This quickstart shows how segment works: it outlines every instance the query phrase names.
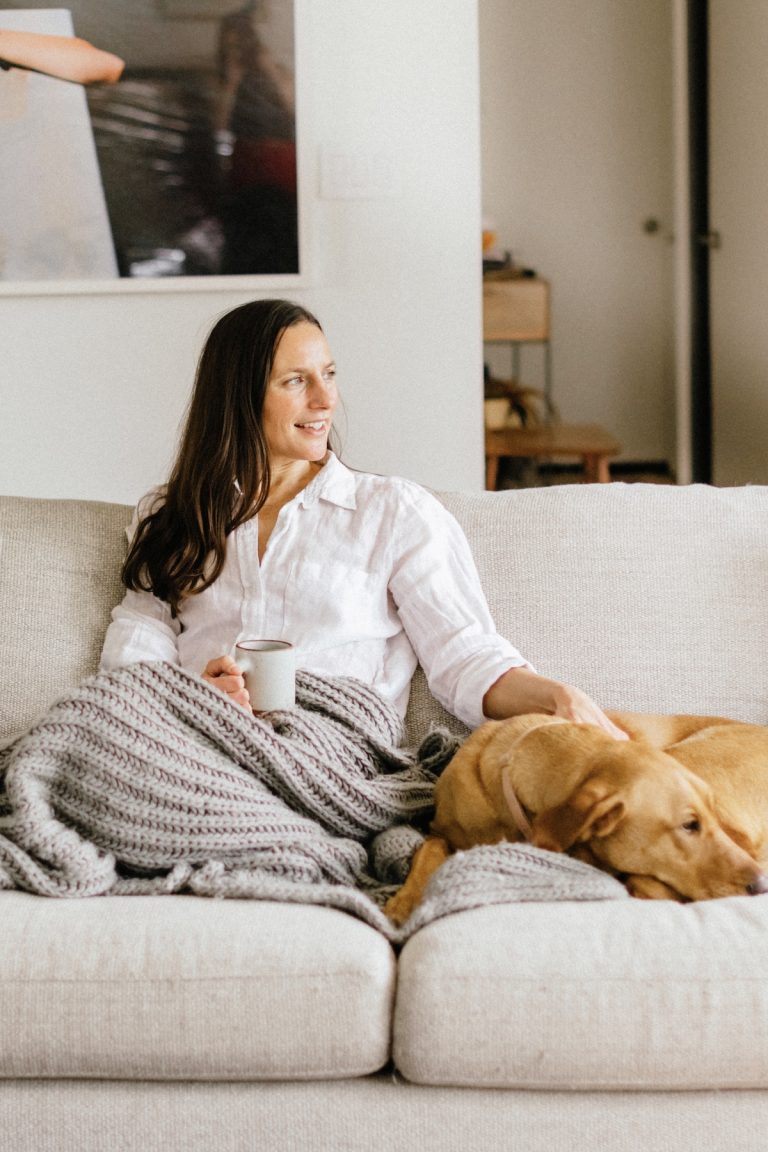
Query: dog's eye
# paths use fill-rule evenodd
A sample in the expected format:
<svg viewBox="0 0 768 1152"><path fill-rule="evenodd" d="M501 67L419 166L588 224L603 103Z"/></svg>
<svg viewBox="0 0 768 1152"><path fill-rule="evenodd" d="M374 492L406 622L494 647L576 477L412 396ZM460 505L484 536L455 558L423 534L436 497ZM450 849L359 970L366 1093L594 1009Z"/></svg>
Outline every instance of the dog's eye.
<svg viewBox="0 0 768 1152"><path fill-rule="evenodd" d="M701 831L701 825L699 819L694 816L682 825L682 829L688 833L695 834Z"/></svg>

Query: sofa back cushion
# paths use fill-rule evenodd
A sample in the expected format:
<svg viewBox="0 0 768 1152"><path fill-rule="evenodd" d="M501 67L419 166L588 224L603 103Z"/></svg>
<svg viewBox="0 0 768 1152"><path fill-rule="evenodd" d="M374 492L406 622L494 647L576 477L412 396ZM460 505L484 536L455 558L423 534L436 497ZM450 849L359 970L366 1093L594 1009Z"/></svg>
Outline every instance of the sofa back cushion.
<svg viewBox="0 0 768 1152"><path fill-rule="evenodd" d="M497 626L541 673L582 687L605 707L649 712L715 714L768 724L768 486L721 489L703 485L681 486L612 483L608 485L569 485L481 494L443 494L439 497L461 524L469 539ZM421 677L414 684L409 715L410 735L421 732L435 709Z"/></svg>
<svg viewBox="0 0 768 1152"><path fill-rule="evenodd" d="M452 493L439 496L467 532L498 629L512 640L540 672L580 686L606 707L648 711L720 714L768 724L768 487L727 488L613 484L571 485L496 493ZM110 610L122 597L119 572L131 510L125 506L100 503L0 497L0 614L3 630L0 676L0 741L20 731L55 700L96 669ZM419 738L434 722L447 722L459 732L462 725L446 717L430 695L420 672L416 674L407 723L409 739Z"/></svg>
<svg viewBox="0 0 768 1152"><path fill-rule="evenodd" d="M2 625L0 680L0 743L25 728L55 700L96 670L110 612L122 595L119 572L126 545L125 528L131 517L131 508L107 503L6 497L0 498L0 618Z"/></svg>

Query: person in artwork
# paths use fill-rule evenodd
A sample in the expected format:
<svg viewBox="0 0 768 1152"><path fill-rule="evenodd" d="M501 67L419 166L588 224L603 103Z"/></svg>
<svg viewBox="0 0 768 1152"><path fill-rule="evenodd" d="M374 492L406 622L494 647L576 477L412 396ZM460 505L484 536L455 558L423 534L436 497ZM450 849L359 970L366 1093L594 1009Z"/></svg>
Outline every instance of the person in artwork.
<svg viewBox="0 0 768 1152"><path fill-rule="evenodd" d="M217 140L225 140L228 155L224 163L225 185L221 214L225 235L221 269L222 274L289 273L298 271L297 175L294 73L271 52L264 31L269 15L265 0L247 0L242 8L224 17L220 23L217 56L219 89L215 120Z"/></svg>
<svg viewBox="0 0 768 1152"><path fill-rule="evenodd" d="M60 79L85 85L95 83L117 83L124 69L124 61L114 54L97 48L82 38L13 30L0 28L0 69L18 68L38 72Z"/></svg>
<svg viewBox="0 0 768 1152"><path fill-rule="evenodd" d="M347 468L332 447L332 421L340 397L335 362L319 321L298 303L267 299L246 303L224 314L213 326L202 351L178 454L167 483L141 500L129 531L130 545L122 573L126 596L112 613L100 661L104 670L143 660L169 660L199 675L236 704L250 709L250 698L233 654L239 640L261 636L294 643L298 668L323 675L354 677L373 687L404 716L413 672L420 662L435 698L468 726L525 712L542 712L600 726L619 739L624 736L584 691L537 674L512 644L497 634L467 541L457 522L430 493L412 481Z"/></svg>

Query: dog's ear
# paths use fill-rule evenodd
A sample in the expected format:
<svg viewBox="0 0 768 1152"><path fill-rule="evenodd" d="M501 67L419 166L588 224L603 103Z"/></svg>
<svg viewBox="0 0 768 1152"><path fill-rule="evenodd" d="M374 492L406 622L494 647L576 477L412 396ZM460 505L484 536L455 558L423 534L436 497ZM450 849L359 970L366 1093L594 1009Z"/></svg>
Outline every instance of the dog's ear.
<svg viewBox="0 0 768 1152"><path fill-rule="evenodd" d="M625 806L612 785L597 778L583 783L572 796L563 804L539 814L533 822L532 833L532 843L536 846L558 852L566 852L575 844L606 836L615 830L625 814Z"/></svg>

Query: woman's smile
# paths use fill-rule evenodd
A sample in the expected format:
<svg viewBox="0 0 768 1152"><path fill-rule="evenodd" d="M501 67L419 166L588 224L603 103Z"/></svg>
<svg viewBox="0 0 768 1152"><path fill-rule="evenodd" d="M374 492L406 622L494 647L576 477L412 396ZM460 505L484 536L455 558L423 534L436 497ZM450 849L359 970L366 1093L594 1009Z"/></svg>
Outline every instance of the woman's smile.
<svg viewBox="0 0 768 1152"><path fill-rule="evenodd" d="M310 422L298 423L296 426L306 431L317 433L327 432L330 425L328 421L314 421Z"/></svg>

